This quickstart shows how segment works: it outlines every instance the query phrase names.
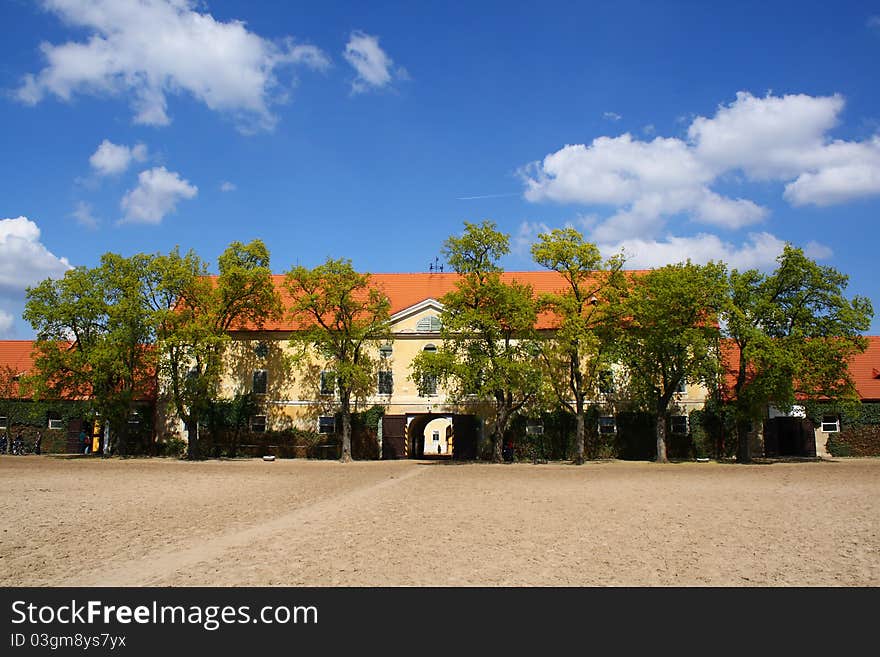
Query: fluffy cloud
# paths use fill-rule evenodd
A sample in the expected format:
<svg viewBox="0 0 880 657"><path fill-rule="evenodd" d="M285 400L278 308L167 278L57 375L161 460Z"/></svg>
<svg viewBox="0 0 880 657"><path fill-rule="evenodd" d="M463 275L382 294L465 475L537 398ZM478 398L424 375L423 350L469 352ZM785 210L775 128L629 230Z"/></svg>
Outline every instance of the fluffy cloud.
<svg viewBox="0 0 880 657"><path fill-rule="evenodd" d="M98 219L94 216L92 206L88 203L81 201L77 203L75 210L72 213L72 215L80 225L92 229L98 228Z"/></svg>
<svg viewBox="0 0 880 657"><path fill-rule="evenodd" d="M394 78L404 79L408 76L403 68L392 71L394 62L379 45L379 38L357 31L352 33L343 53L343 57L357 71L357 76L352 83L352 93L358 93L388 87Z"/></svg>
<svg viewBox="0 0 880 657"><path fill-rule="evenodd" d="M687 140L659 137L645 142L626 134L616 137L598 137L589 144L568 145L521 170L526 199L534 202L545 201L611 206L616 211L596 229L594 237L602 242L637 237L655 237L661 233L666 218L681 213L696 222L734 229L760 222L768 211L749 199L723 197L712 189L713 184L730 172L742 172L748 179L786 182L784 197L793 205L827 205L880 194L880 137L860 142L832 140L827 133L838 124L844 101L839 95L820 97L797 95L756 97L741 91L730 105L720 106L712 118L696 117L690 123Z"/></svg>
<svg viewBox="0 0 880 657"><path fill-rule="evenodd" d="M100 175L112 175L124 172L133 161L143 162L147 156L147 150L145 144L139 143L132 147L115 144L105 139L98 147L94 154L90 157L89 162L92 168Z"/></svg>
<svg viewBox="0 0 880 657"><path fill-rule="evenodd" d="M269 108L286 97L277 78L280 69L300 65L321 70L331 65L328 59L316 46L294 44L291 38L277 44L249 31L242 21L217 22L210 14L194 11L198 3L193 0L44 0L43 5L70 25L90 32L86 41L71 41L61 44L42 43L40 47L47 64L39 73L26 75L17 93L18 99L33 105L50 94L68 101L75 93L111 95L131 94L136 124L168 125L167 94L186 92L213 110L233 114L242 130L271 129L278 119Z"/></svg>
<svg viewBox="0 0 880 657"><path fill-rule="evenodd" d="M627 268L653 268L690 259L694 262L704 264L712 260L726 262L728 266L742 270L755 268L764 269L772 267L778 255L782 252L785 242L766 232L749 234L747 242L739 245L723 241L717 236L703 233L692 237L670 237L660 240L649 240L634 238L614 243L598 244L603 256L607 257L622 250L627 257L626 264ZM827 257L831 252L825 247L813 244L813 257Z"/></svg>
<svg viewBox="0 0 880 657"><path fill-rule="evenodd" d="M163 167L156 167L139 173L138 186L125 194L121 202L121 207L124 212L122 223L159 224L166 215L176 210L177 203L182 200L195 198L198 188L182 178L177 172L170 172Z"/></svg>
<svg viewBox="0 0 880 657"><path fill-rule="evenodd" d="M7 337L11 334L14 324L14 316L4 310L0 310L0 336Z"/></svg>
<svg viewBox="0 0 880 657"><path fill-rule="evenodd" d="M234 191L238 188L234 183L227 181L223 181L219 187L220 191L225 192L230 192Z"/></svg>
<svg viewBox="0 0 880 657"><path fill-rule="evenodd" d="M49 251L40 241L41 232L37 224L25 217L0 219L0 296L16 299L22 299L26 287L35 285L46 278L62 276L66 270L70 269L70 264L66 258L59 258Z"/></svg>

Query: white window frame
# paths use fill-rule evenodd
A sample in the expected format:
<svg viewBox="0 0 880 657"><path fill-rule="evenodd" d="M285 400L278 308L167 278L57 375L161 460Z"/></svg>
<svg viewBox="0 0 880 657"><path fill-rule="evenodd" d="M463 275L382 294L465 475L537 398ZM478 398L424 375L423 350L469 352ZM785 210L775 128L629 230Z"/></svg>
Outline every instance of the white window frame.
<svg viewBox="0 0 880 657"><path fill-rule="evenodd" d="M612 415L610 416L599 416L597 428L600 435L608 435L617 433L616 418ZM603 430L603 424L603 420L609 420L610 418L611 422L610 425L607 422L604 426L606 429L610 426L610 430Z"/></svg>
<svg viewBox="0 0 880 657"><path fill-rule="evenodd" d="M251 432L256 433L265 433L268 429L268 419L266 415L259 414L261 415L253 415L250 420L250 428ZM257 418L262 418L262 423L256 422ZM257 428L262 424L262 429Z"/></svg>
<svg viewBox="0 0 880 657"><path fill-rule="evenodd" d="M60 430L64 430L63 419L60 417L55 417L49 416L47 426L48 429Z"/></svg>
<svg viewBox="0 0 880 657"><path fill-rule="evenodd" d="M4 430L8 429L8 417L6 416L0 416L0 430Z"/></svg>
<svg viewBox="0 0 880 657"><path fill-rule="evenodd" d="M840 420L839 416L835 415L823 415L821 425L821 431L828 433L834 433L840 431ZM832 422L827 421L826 418L834 418L834 421Z"/></svg>
<svg viewBox="0 0 880 657"><path fill-rule="evenodd" d="M127 420L128 424L140 424L141 420L141 415L139 410L134 409L130 411Z"/></svg>

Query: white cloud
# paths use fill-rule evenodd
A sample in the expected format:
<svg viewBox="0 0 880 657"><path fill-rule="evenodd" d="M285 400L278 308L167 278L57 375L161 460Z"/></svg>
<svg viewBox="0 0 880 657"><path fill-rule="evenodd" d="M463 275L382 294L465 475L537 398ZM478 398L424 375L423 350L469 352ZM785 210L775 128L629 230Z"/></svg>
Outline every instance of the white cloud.
<svg viewBox="0 0 880 657"><path fill-rule="evenodd" d="M12 334L15 319L13 315L3 310L0 310L0 336L7 337Z"/></svg>
<svg viewBox="0 0 880 657"><path fill-rule="evenodd" d="M167 109L169 94L186 92L213 110L233 115L242 130L271 129L278 119L271 110L272 105L286 98L277 74L283 68L301 65L320 70L328 68L330 61L321 50L311 45L297 45L289 38L280 42L269 41L248 30L242 21L217 22L210 14L194 11L199 3L192 0L44 0L43 5L72 27L85 29L89 34L85 41L71 41L58 45L45 42L39 47L48 64L39 73L26 75L17 93L18 99L33 105L51 94L68 101L76 93L107 95L130 95L136 123L166 126L170 121Z"/></svg>
<svg viewBox="0 0 880 657"><path fill-rule="evenodd" d="M72 215L80 225L92 229L97 228L99 221L94 215L92 206L88 203L81 201L79 201Z"/></svg>
<svg viewBox="0 0 880 657"><path fill-rule="evenodd" d="M616 137L600 136L588 144L568 145L521 169L526 200L611 206L615 211L597 227L593 238L603 241L659 236L668 217L682 213L694 221L735 230L762 221L768 211L750 199L721 196L711 186L731 172L742 171L748 179L786 182L784 198L794 205L829 205L880 194L880 136L866 141L832 140L827 133L838 124L844 101L839 95L820 97L797 95L756 97L741 91L730 105L720 106L712 118L696 117L690 123L687 140L657 137L649 141L637 140L627 133Z"/></svg>
<svg viewBox="0 0 880 657"><path fill-rule="evenodd" d="M41 232L37 224L25 217L0 219L0 296L21 300L26 287L35 285L46 278L63 276L64 272L72 267L66 257L59 258L49 251L40 241Z"/></svg>
<svg viewBox="0 0 880 657"><path fill-rule="evenodd" d="M792 205L799 206L810 204L821 206L833 205L858 198L871 196L880 193L880 150L877 151L876 162L864 161L823 168L814 173L803 173L796 180L785 187L784 196Z"/></svg>
<svg viewBox="0 0 880 657"><path fill-rule="evenodd" d="M603 118L613 121L618 121L622 119L622 115L615 112L609 111L603 112Z"/></svg>
<svg viewBox="0 0 880 657"><path fill-rule="evenodd" d="M654 268L669 264L682 262L688 259L696 263L704 264L710 261L723 261L731 267L742 270L756 268L761 269L772 268L778 255L782 252L785 242L766 232L748 234L748 241L739 245L722 241L718 236L704 233L689 237L680 237L670 236L660 240L633 238L613 243L598 244L604 258L623 250L625 254L627 268ZM813 243L814 252L820 255L829 254L827 248Z"/></svg>
<svg viewBox="0 0 880 657"><path fill-rule="evenodd" d="M89 159L91 167L100 175L112 175L124 172L133 161L144 162L147 156L147 149L144 144L139 143L132 147L114 144L105 138Z"/></svg>
<svg viewBox="0 0 880 657"><path fill-rule="evenodd" d="M121 202L121 207L124 212L122 223L159 224L166 215L176 210L177 203L181 200L194 198L198 191L197 187L182 179L178 173L168 171L163 167L156 167L139 173L138 186L125 194Z"/></svg>
<svg viewBox="0 0 880 657"><path fill-rule="evenodd" d="M870 28L880 30L880 15L873 15L868 18L867 25Z"/></svg>
<svg viewBox="0 0 880 657"><path fill-rule="evenodd" d="M234 191L238 188L234 183L227 181L223 181L219 187L220 191L225 192L230 192Z"/></svg>
<svg viewBox="0 0 880 657"><path fill-rule="evenodd" d="M356 30L351 34L342 56L357 71L357 76L352 83L352 93L358 93L390 86L394 78L406 80L409 76L405 69L400 68L396 71L391 71L395 63L379 45L379 38Z"/></svg>
<svg viewBox="0 0 880 657"><path fill-rule="evenodd" d="M542 222L531 222L525 221L521 223L518 231L511 241L511 253L522 257L529 256L532 244L537 241L537 235L544 233L548 233L552 230L548 225Z"/></svg>

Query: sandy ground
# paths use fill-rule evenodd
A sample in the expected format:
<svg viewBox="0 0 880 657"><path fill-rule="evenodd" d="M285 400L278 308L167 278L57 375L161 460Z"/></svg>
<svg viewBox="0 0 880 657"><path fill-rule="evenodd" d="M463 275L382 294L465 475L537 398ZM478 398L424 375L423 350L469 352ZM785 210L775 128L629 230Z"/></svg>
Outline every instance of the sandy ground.
<svg viewBox="0 0 880 657"><path fill-rule="evenodd" d="M127 586L131 585L302 586L534 586L875 586L880 585L880 459L864 459L752 465L693 463L671 464L596 462L580 467L563 464L529 465L455 464L405 461L352 463L293 460L269 463L258 460L190 463L167 459L116 459L0 456L0 484L5 502L0 507L0 584L7 586Z"/></svg>

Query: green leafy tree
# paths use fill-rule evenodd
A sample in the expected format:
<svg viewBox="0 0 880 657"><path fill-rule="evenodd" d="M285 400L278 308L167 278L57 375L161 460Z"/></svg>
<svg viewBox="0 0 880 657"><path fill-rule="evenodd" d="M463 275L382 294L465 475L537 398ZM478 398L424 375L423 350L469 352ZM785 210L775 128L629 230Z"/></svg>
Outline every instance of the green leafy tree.
<svg viewBox="0 0 880 657"><path fill-rule="evenodd" d="M823 399L828 400L857 398L848 370L848 359L866 348L867 342L860 333L869 328L873 312L870 301L863 297L846 298L844 294L849 278L830 267L821 266L805 256L801 249L786 245L772 274L766 275L756 270L732 271L728 278L728 304L725 314L725 335L730 338L728 358L735 379L731 393L737 424L737 460L744 463L752 460L748 434L750 425L762 423L769 402L782 410L789 410L796 400Z"/></svg>
<svg viewBox="0 0 880 657"><path fill-rule="evenodd" d="M442 250L447 261L460 276L456 289L444 296L441 317L441 345L435 353L423 352L414 359L412 377L417 383L431 376L443 384L452 403L486 403L489 415L494 461L501 462L504 435L516 414L536 399L541 389L540 368L534 367L540 351L535 335L537 307L531 285L503 281L498 260L509 251L509 236L498 231L493 221L479 224L466 223L462 237L449 237Z"/></svg>
<svg viewBox="0 0 880 657"><path fill-rule="evenodd" d="M561 275L568 287L559 293L542 295L539 301L541 308L552 313L558 323L552 337L541 342L543 360L548 372L547 378L560 405L576 417L575 464L583 464L585 456L587 400L598 398L600 388L612 365L613 347L620 320L618 311L620 295L626 283L621 270L624 260L622 254L603 261L596 245L585 241L577 229L567 228L540 235L531 250L536 263Z"/></svg>
<svg viewBox="0 0 880 657"><path fill-rule="evenodd" d="M80 267L70 270L61 279L48 279L28 290L24 318L31 323L36 333L34 372L31 378L36 395L58 399L88 399L92 410L111 427L111 450L124 455L126 451L127 419L135 397L145 392L155 371L156 353L149 346L155 336L150 314L143 302L143 276L148 267L149 257L140 255L127 258L107 252L95 268Z"/></svg>
<svg viewBox="0 0 880 657"><path fill-rule="evenodd" d="M182 256L177 248L168 255L155 255L151 262L147 298L154 313L158 346L162 354L159 373L170 389L173 407L186 428L188 436L187 458L199 459L199 426L219 392L219 384L224 365L224 358L231 331L241 327L260 327L280 312L280 301L272 279L269 251L261 240L255 240L249 243L233 242L218 258L219 276L208 276L206 264L192 251Z"/></svg>
<svg viewBox="0 0 880 657"><path fill-rule="evenodd" d="M390 338L389 314L390 302L385 293L370 284L370 275L356 272L348 259L330 259L312 270L298 265L286 274L284 283L290 295L288 311L294 322L301 327L294 335L292 342L302 354L299 365L316 392L315 403L322 406L330 403L339 409L342 422L342 462L351 462L351 413L373 389L377 378L379 344ZM325 372L325 386L334 387L338 397L321 395L321 376ZM329 372L333 382L326 380Z"/></svg>
<svg viewBox="0 0 880 657"><path fill-rule="evenodd" d="M697 265L687 262L659 268L632 279L630 292L620 308L626 320L617 343L619 358L627 367L629 375L629 392L631 397L654 414L658 462L666 462L666 429L670 408L676 392L683 383L703 383L711 388L717 380L719 331L717 321L725 296L725 267L720 264Z"/></svg>

